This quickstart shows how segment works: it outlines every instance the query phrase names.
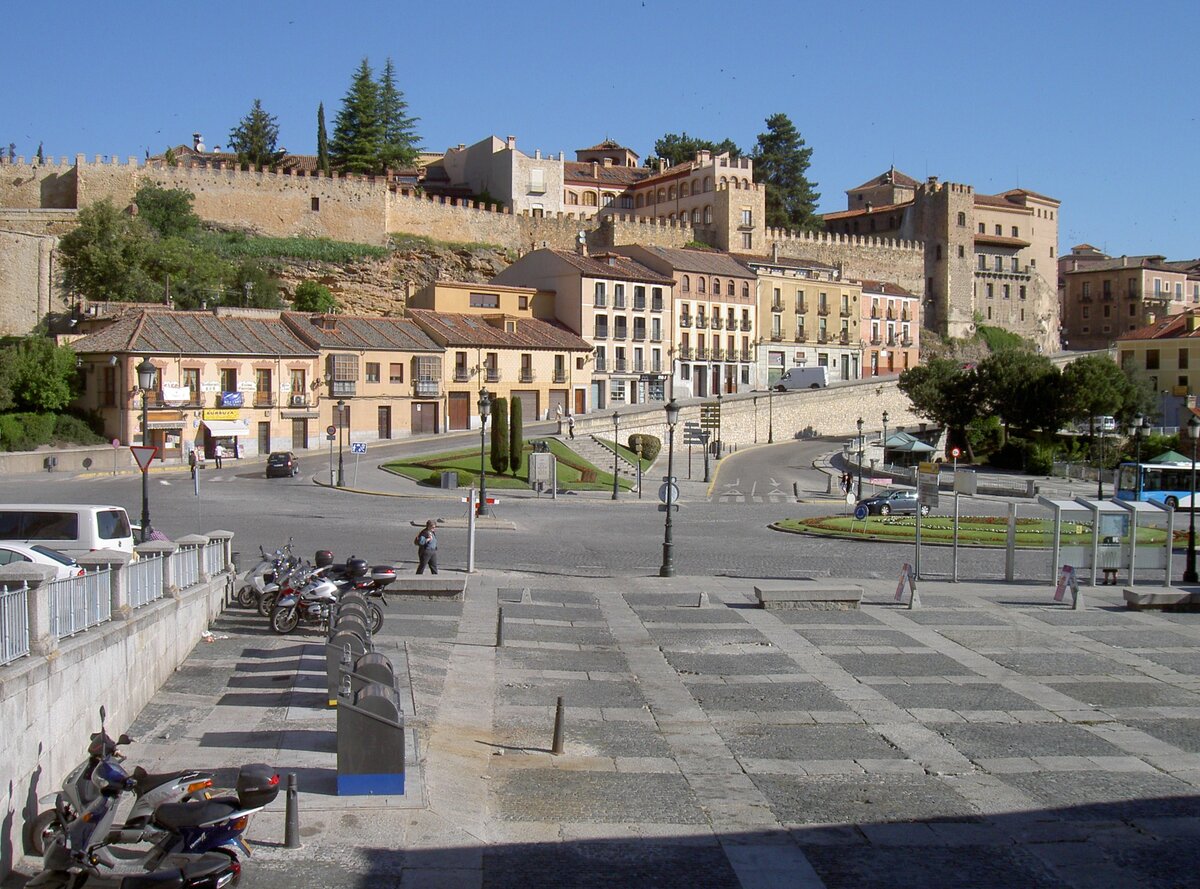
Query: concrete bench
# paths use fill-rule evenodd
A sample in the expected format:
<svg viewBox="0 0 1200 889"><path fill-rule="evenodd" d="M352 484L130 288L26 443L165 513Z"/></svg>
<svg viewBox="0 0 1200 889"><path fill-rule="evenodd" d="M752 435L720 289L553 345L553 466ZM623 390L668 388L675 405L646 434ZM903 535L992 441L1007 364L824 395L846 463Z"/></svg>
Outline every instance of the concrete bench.
<svg viewBox="0 0 1200 889"><path fill-rule="evenodd" d="M760 607L769 610L798 609L829 610L845 610L858 609L863 595L863 589L856 585L827 580L801 578L793 580L772 582L761 582L753 588Z"/></svg>
<svg viewBox="0 0 1200 889"><path fill-rule="evenodd" d="M425 575L404 574L398 576L396 581L385 590L385 596L399 596L409 598L423 598L445 600L462 600L467 580L465 576Z"/></svg>
<svg viewBox="0 0 1200 889"><path fill-rule="evenodd" d="M1127 608L1133 610L1160 609L1183 610L1200 610L1200 591L1193 592L1176 588L1135 588L1127 587L1122 591Z"/></svg>

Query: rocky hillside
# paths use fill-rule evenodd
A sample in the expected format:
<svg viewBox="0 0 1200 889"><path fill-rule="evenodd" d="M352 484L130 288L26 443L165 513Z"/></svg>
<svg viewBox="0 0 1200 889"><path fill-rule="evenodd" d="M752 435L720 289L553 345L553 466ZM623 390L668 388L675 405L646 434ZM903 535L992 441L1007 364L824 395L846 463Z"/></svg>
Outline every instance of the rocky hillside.
<svg viewBox="0 0 1200 889"><path fill-rule="evenodd" d="M345 264L285 259L272 262L282 283L285 297L289 299L298 284L305 280L314 280L330 288L345 314L376 315L397 315L403 312L406 296L436 279L483 283L506 268L514 258L509 251L485 245L450 245L419 239L405 238L386 258L361 260Z"/></svg>

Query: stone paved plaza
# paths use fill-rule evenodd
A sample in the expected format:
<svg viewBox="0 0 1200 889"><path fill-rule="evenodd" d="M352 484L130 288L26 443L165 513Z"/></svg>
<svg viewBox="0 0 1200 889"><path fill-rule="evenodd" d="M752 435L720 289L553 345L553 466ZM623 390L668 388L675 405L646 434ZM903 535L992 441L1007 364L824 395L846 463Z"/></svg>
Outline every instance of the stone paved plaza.
<svg viewBox="0 0 1200 889"><path fill-rule="evenodd" d="M448 887L617 886L710 887L1179 887L1200 885L1200 825L1196 820L1200 758L1200 615L1125 611L1118 589L1085 589L1086 609L1054 603L1050 586L923 583L918 611L893 603L894 584L862 580L867 596L860 611L763 611L753 606L753 580L696 578L587 578L487 573L471 577L463 603L392 600L378 647L395 661L410 703L408 791L404 798L339 798L333 794L335 717L324 706L323 646L316 632L274 636L257 615L232 609L187 662L131 727L130 761L154 768L267 761L301 780L303 848L283 850L283 797L250 827L257 854L246 865L244 886ZM567 706L565 755L550 754L553 713L559 695ZM505 647L494 648L497 607L505 609Z"/></svg>

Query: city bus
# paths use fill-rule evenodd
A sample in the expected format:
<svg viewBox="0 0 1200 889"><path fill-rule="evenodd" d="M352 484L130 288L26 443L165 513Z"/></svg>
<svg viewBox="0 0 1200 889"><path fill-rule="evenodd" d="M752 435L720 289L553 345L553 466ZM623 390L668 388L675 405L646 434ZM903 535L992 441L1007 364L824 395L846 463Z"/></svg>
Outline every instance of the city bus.
<svg viewBox="0 0 1200 889"><path fill-rule="evenodd" d="M1116 498L1124 500L1137 500L1157 502L1172 509L1190 509L1192 501L1192 463L1188 461L1162 464L1123 462L1118 468L1116 482Z"/></svg>

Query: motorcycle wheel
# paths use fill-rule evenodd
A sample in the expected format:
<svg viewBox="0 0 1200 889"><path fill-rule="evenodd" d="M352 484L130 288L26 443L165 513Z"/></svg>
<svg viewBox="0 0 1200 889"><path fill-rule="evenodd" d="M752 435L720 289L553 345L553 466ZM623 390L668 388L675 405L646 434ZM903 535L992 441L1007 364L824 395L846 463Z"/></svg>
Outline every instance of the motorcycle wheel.
<svg viewBox="0 0 1200 889"><path fill-rule="evenodd" d="M40 857L44 855L54 838L62 834L63 829L55 810L48 810L39 814L29 828L29 847L33 854Z"/></svg>
<svg viewBox="0 0 1200 889"><path fill-rule="evenodd" d="M370 617L371 622L370 626L371 634L378 633L382 626L384 618L382 610L373 603L369 603Z"/></svg>
<svg viewBox="0 0 1200 889"><path fill-rule="evenodd" d="M298 624L299 620L299 615L296 606L286 606L288 607L278 608L273 611L271 618L271 627L276 633L285 634L292 632Z"/></svg>
<svg viewBox="0 0 1200 889"><path fill-rule="evenodd" d="M275 602L278 596L277 592L266 592L260 597L258 603L258 610L261 615L269 618L274 608Z"/></svg>
<svg viewBox="0 0 1200 889"><path fill-rule="evenodd" d="M235 603L242 608L253 608L256 604L256 592L250 583L244 583L237 591L234 598Z"/></svg>

